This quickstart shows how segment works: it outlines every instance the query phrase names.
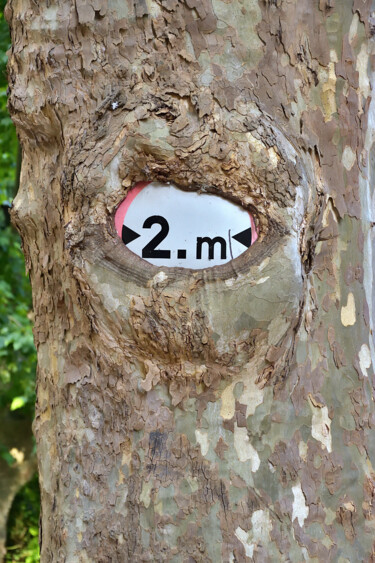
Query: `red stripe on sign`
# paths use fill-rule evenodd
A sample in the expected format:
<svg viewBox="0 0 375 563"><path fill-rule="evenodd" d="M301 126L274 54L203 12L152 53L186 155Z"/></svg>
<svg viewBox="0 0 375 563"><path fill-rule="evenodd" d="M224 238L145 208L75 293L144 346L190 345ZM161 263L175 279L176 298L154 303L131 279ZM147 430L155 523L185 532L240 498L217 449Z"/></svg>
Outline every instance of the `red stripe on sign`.
<svg viewBox="0 0 375 563"><path fill-rule="evenodd" d="M143 189L151 182L138 182L128 193L128 194L124 200L120 205L117 210L115 216L115 227L118 235L121 239L122 233L122 226L123 226L126 214L131 204L135 198L140 192Z"/></svg>

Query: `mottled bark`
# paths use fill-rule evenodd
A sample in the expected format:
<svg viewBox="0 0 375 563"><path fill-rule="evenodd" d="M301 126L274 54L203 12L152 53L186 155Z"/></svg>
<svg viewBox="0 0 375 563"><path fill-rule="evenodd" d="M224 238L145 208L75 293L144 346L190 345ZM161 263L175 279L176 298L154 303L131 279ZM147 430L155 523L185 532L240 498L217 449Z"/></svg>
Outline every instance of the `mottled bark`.
<svg viewBox="0 0 375 563"><path fill-rule="evenodd" d="M14 463L10 465L3 459L0 459L0 562L2 562L6 552L7 520L14 498L24 484L25 485L31 478L36 470L36 461L31 430L31 422L30 417L21 415L17 413L9 413L8 408L5 412L0 412L0 443L6 447L14 458Z"/></svg>
<svg viewBox="0 0 375 563"><path fill-rule="evenodd" d="M47 5L31 0L10 0L7 10L13 42L10 58L10 107L23 147L21 186L12 214L23 238L26 260L32 281L39 366L36 426L42 496L42 561L90 562L157 561L368 561L373 557L375 424L373 399L372 276L373 166L372 35L375 25L368 0L119 0L59 0ZM253 211L260 238L246 253L227 265L200 271L156 268L129 252L115 233L113 215L129 188L140 180L167 180L192 190L208 190L231 198Z"/></svg>

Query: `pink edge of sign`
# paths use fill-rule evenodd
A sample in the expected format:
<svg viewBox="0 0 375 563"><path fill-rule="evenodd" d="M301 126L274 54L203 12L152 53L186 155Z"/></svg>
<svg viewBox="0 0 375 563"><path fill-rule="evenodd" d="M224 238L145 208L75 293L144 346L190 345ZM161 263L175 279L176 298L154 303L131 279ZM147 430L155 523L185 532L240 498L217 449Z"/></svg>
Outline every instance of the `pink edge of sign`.
<svg viewBox="0 0 375 563"><path fill-rule="evenodd" d="M143 189L151 182L138 182L128 193L126 197L120 205L117 210L115 216L115 226L118 236L122 239L122 229L124 222L126 214L131 204L135 198L140 192Z"/></svg>
<svg viewBox="0 0 375 563"><path fill-rule="evenodd" d="M254 220L251 214L249 212L250 217L251 227L252 238L251 243L252 246L254 244L258 237L258 235L255 224Z"/></svg>

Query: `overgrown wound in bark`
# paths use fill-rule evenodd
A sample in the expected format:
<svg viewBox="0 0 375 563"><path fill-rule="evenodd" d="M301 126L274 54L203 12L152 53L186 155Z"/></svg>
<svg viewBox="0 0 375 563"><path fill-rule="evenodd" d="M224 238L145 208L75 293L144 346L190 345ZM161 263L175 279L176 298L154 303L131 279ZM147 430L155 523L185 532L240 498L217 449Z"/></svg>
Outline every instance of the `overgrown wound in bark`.
<svg viewBox="0 0 375 563"><path fill-rule="evenodd" d="M32 283L39 365L36 425L42 495L42 561L90 562L157 561L368 561L373 557L374 503L374 439L371 240L373 156L371 81L373 18L368 0L274 0L75 0L42 5L32 0L10 0L6 11L14 42L10 55L10 108L24 148L21 187L12 215L20 231ZM115 234L113 216L130 187L140 180L167 180L186 189L219 193L252 210L260 234L258 241L244 255L223 266L201 271L156 268L132 254Z"/></svg>

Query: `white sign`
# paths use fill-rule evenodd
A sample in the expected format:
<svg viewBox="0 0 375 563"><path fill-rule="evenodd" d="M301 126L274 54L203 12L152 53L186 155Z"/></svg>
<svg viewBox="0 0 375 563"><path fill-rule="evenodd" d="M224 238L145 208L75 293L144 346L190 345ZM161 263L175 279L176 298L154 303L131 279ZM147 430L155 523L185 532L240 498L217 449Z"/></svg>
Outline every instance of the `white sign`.
<svg viewBox="0 0 375 563"><path fill-rule="evenodd" d="M134 253L153 265L199 269L224 264L242 254L258 237L253 219L249 212L228 200L216 195L184 191L170 184L152 183L142 182L133 187L117 210L115 217L115 224L117 232L126 246Z"/></svg>

